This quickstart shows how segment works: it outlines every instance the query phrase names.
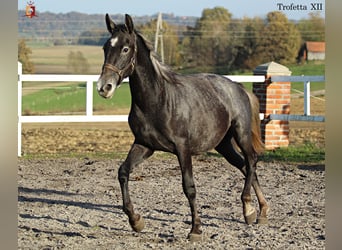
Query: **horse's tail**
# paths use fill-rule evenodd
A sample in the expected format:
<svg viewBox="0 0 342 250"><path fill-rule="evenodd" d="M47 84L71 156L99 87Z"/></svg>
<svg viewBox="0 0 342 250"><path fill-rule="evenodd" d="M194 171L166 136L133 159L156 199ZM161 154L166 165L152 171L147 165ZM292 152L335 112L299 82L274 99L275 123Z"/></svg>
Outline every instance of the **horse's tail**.
<svg viewBox="0 0 342 250"><path fill-rule="evenodd" d="M251 126L252 136L252 145L253 149L256 154L261 154L264 150L264 144L261 139L260 119L259 112L259 101L256 96L248 91L246 91L248 95L250 102L252 114Z"/></svg>

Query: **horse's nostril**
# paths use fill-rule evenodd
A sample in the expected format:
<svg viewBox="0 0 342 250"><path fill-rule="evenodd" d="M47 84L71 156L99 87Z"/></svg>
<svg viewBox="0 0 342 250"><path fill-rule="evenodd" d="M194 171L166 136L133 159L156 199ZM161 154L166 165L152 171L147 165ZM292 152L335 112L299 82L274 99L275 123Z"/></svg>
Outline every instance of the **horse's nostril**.
<svg viewBox="0 0 342 250"><path fill-rule="evenodd" d="M108 92L112 90L113 86L112 84L108 83L103 87L104 90Z"/></svg>

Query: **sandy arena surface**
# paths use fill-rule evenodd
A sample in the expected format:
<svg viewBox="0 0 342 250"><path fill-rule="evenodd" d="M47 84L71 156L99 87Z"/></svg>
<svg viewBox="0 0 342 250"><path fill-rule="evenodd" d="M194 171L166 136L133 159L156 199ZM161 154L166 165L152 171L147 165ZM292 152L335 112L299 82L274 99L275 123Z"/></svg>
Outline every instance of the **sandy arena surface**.
<svg viewBox="0 0 342 250"><path fill-rule="evenodd" d="M117 170L122 160L118 159L67 158L49 159L19 159L18 180L18 239L19 249L324 249L325 245L325 169L324 165L299 165L279 163L259 163L258 173L261 185L271 208L268 225L245 225L243 218L240 197L243 185L243 178L239 171L225 162L223 158L203 156L197 156L194 160L194 174L197 187L199 211L203 226L203 242L191 243L185 240L190 229L190 213L187 201L182 191L179 165L175 158L157 155L146 161L137 168L131 176L130 187L131 196L137 211L144 216L146 225L144 230L140 233L133 232L128 224L128 220L121 209L121 194L117 177Z"/></svg>

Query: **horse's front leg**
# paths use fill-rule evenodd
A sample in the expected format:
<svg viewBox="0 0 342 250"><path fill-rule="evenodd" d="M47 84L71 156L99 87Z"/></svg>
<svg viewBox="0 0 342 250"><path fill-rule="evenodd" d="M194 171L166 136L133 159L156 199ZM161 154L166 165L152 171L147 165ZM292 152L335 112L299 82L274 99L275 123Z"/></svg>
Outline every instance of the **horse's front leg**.
<svg viewBox="0 0 342 250"><path fill-rule="evenodd" d="M129 218L129 222L131 226L134 231L139 232L144 228L144 221L142 217L134 212L134 208L130 198L129 191L128 187L129 175L132 171L134 167L153 154L153 150L150 149L138 144L133 144L124 163L120 167L118 173L118 177L120 184L122 194L123 204L123 210L128 217Z"/></svg>
<svg viewBox="0 0 342 250"><path fill-rule="evenodd" d="M201 222L197 211L196 196L196 190L193 177L192 162L191 155L188 149L183 149L177 154L181 169L182 173L182 184L183 190L189 202L190 207L191 211L192 221L192 227L190 233L188 237L190 241L197 241L201 239L202 232L200 228L201 226Z"/></svg>

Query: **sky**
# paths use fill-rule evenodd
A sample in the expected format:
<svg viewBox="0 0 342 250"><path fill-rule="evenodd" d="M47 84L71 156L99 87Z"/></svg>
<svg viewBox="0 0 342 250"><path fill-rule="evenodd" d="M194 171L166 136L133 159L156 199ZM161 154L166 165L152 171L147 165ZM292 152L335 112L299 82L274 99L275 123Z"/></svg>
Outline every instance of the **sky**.
<svg viewBox="0 0 342 250"><path fill-rule="evenodd" d="M293 19L297 20L308 17L308 13L313 12L319 12L321 17L325 16L325 0L240 0L236 1L228 0L91 0L37 0L18 0L18 9L22 10L25 9L29 1L33 2L37 13L48 11L56 13L65 13L73 11L90 14L129 14L135 16L152 15L158 13L172 13L177 16L193 16L200 17L204 8L225 7L233 16L233 18L241 18L245 16L250 17L265 17L268 12L275 11L281 11L287 15L288 19Z"/></svg>

